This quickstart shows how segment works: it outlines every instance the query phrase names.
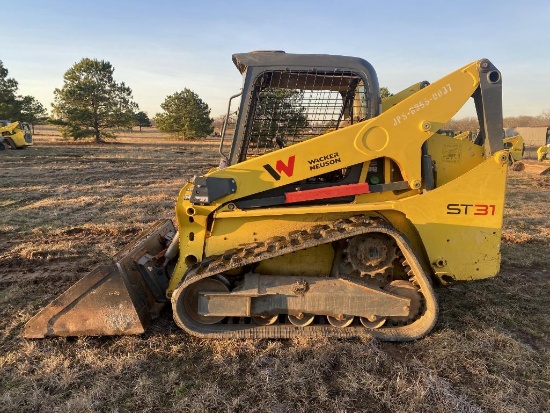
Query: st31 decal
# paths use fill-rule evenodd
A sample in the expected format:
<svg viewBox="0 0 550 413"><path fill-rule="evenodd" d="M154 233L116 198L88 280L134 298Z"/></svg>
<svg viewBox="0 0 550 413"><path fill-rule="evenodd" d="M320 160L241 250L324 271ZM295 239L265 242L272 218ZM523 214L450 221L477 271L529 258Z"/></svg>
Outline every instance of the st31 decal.
<svg viewBox="0 0 550 413"><path fill-rule="evenodd" d="M446 214L455 215L467 215L490 216L494 216L495 214L496 206L493 204L457 204L453 203L448 205L447 203Z"/></svg>
<svg viewBox="0 0 550 413"><path fill-rule="evenodd" d="M281 179L281 174L284 173L288 177L292 177L294 172L295 155L291 155L286 162L286 163L282 160L277 160L274 169L269 163L263 166L266 171L277 181Z"/></svg>

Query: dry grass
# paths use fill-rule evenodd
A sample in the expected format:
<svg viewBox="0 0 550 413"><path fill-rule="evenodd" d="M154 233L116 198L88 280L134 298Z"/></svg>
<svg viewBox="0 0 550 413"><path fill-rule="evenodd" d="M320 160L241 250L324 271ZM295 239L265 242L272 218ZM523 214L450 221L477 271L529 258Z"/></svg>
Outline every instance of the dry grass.
<svg viewBox="0 0 550 413"><path fill-rule="evenodd" d="M501 275L493 279L454 285L437 291L441 306L440 322L430 336L417 342L400 344L383 343L373 340L311 340L211 341L194 338L177 329L167 311L145 336L135 337L29 340L21 339L22 326L37 310L96 265L105 260L160 217L174 218L173 206L176 194L188 177L217 163L217 146L207 143L192 144L170 141L154 132L127 133L108 146L66 142L44 129L36 137L36 146L24 151L6 151L1 154L2 184L0 188L0 347L0 411L22 411L37 412L212 411L305 412L309 411L436 412L550 412L549 299L548 259L550 238L547 210L550 199L550 178L519 172L510 173L502 249L503 263Z"/></svg>

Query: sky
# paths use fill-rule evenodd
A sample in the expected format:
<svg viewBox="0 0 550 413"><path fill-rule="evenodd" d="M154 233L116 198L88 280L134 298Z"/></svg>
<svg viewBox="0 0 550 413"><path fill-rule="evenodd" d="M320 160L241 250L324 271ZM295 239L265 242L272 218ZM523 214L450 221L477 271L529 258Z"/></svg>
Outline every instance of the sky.
<svg viewBox="0 0 550 413"><path fill-rule="evenodd" d="M159 105L171 94L189 88L210 106L212 118L225 113L229 97L239 91L243 80L231 60L232 54L258 50L282 50L292 53L338 54L360 57L370 62L377 71L379 83L394 93L422 80L434 81L475 60L488 57L503 74L503 116L538 115L550 111L550 32L549 28L550 4L540 0L462 1L301 0L256 1L120 0L19 0L0 0L3 18L10 23L0 33L0 58L11 77L19 82L19 95L33 95L50 111L54 89L62 87L64 72L84 57L109 61L115 69L114 78L132 88L134 101L151 117L162 111ZM473 111L460 111L458 116L473 116Z"/></svg>

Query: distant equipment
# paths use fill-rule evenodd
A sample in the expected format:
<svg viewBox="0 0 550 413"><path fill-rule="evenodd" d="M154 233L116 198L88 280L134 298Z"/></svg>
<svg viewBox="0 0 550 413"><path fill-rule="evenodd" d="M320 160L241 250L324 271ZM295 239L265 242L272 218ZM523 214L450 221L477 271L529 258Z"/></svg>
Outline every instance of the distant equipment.
<svg viewBox="0 0 550 413"><path fill-rule="evenodd" d="M30 124L26 122L11 122L8 120L0 120L0 150L4 150L8 147L12 149L23 149L29 146L33 145L33 139Z"/></svg>

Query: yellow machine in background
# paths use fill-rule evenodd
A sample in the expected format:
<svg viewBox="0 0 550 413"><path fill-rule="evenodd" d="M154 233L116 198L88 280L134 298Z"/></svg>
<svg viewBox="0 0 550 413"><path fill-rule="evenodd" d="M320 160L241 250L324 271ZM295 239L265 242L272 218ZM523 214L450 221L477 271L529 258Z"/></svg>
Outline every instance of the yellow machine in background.
<svg viewBox="0 0 550 413"><path fill-rule="evenodd" d="M0 120L0 150L5 149L7 145L13 149L23 149L33 144L32 134L31 129L29 124L25 122L12 122L5 120Z"/></svg>
<svg viewBox="0 0 550 413"><path fill-rule="evenodd" d="M522 160L524 155L525 147L523 136L517 135L516 136L504 138L503 143L504 141L504 148L509 150L512 160L515 162Z"/></svg>
<svg viewBox="0 0 550 413"><path fill-rule="evenodd" d="M548 147L546 146L542 146L537 149L537 159L539 162L543 162L548 160Z"/></svg>
<svg viewBox="0 0 550 413"><path fill-rule="evenodd" d="M503 142L504 148L509 150L510 154L510 158L511 162L516 162L522 160L524 155L525 147L524 141L523 137L519 135L508 137L504 137ZM471 131L466 131L462 132L458 132L452 136L456 139L469 141L474 142L478 135Z"/></svg>
<svg viewBox="0 0 550 413"><path fill-rule="evenodd" d="M466 131L462 132L458 131L454 136L455 139L462 140L467 140L471 142L475 139L474 133L471 131Z"/></svg>
<svg viewBox="0 0 550 413"><path fill-rule="evenodd" d="M502 141L501 73L486 59L468 64L433 83L421 82L382 102L375 70L365 60L346 56L289 54L282 52L255 52L233 55L233 61L243 76L243 91L230 99L227 113L238 111L232 142L226 142L222 132L221 165L183 187L176 202L177 230L170 221L162 221L105 265L97 268L30 320L25 329L25 337L81 335L130 334L143 332L153 308L171 300L175 323L194 336L218 338L286 338L300 336L374 336L382 340L401 341L418 339L431 331L437 319L438 307L432 284L494 277L500 269L500 243L507 170L511 155ZM479 132L472 142L437 133L472 96L479 116Z"/></svg>

